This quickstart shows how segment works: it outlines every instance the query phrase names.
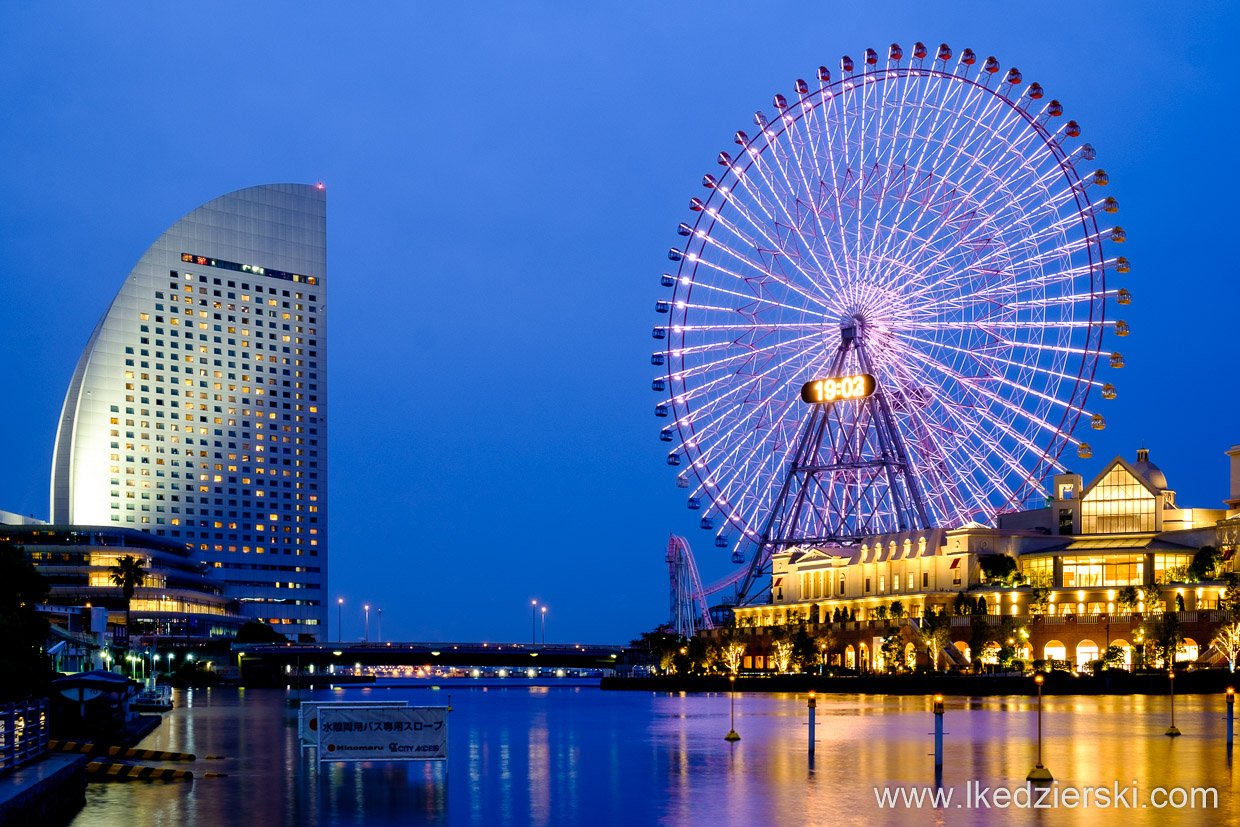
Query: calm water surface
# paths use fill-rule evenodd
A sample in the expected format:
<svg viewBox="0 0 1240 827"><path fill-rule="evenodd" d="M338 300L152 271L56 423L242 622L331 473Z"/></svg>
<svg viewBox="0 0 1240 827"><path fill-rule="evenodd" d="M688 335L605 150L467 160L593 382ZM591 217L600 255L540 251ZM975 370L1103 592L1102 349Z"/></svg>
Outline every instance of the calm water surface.
<svg viewBox="0 0 1240 827"><path fill-rule="evenodd" d="M92 784L74 827L102 825L357 825L738 824L968 824L1101 825L1240 824L1236 764L1225 748L1222 697L1177 697L1175 717L1184 737L1167 739L1167 697L1049 697L1044 700L1044 760L1061 786L1138 785L1134 809L991 810L960 808L966 781L981 780L984 785L1020 786L1035 757L1036 701L1021 697L948 698L944 786L956 789L949 809L878 809L873 787L933 785L933 717L922 697L825 695L818 698L816 758L808 759L805 695L736 695L736 745L722 740L729 727L728 696L609 692L591 688L489 688L438 690L395 687L315 691L316 700L406 699L412 704L443 704L451 691L450 762L443 764L317 764L314 750L298 746L295 715L283 690L221 690L177 692L175 709L141 747L227 756L225 761L194 762L195 781ZM1195 811L1141 808L1153 787L1217 787L1219 807ZM227 772L227 778L202 778L205 771Z"/></svg>

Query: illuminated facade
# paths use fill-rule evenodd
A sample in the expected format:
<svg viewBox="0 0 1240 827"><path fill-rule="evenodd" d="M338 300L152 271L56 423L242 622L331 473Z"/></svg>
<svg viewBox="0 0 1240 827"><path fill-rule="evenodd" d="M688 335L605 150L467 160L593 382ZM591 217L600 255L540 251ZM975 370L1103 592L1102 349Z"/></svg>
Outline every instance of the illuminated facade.
<svg viewBox="0 0 1240 827"><path fill-rule="evenodd" d="M853 546L789 549L773 556L770 603L734 609L739 626L760 628L797 622L824 623L842 619L859 640L851 644L857 659L863 650L874 657L882 632L864 632L891 619L909 626L908 643L913 646L918 620L931 610L952 614L959 594L985 602L979 611L992 617L1009 616L1032 621L1026 656L1084 663L1095 659L1108 643L1130 648L1146 613L1184 611L1190 637L1185 654L1192 660L1207 652L1208 633L1218 623L1225 588L1222 576L1237 571L1236 547L1240 545L1239 472L1226 509L1180 508L1163 474L1142 448L1135 464L1116 456L1088 485L1079 474L1058 475L1046 507L999 516L997 528L976 525L865 538ZM1222 557L1212 579L1202 580L1189 572L1195 553L1204 546L1218 547ZM969 618L957 617L960 633L967 638ZM1230 451L1233 466L1240 464L1239 448ZM749 659L760 665L761 654Z"/></svg>
<svg viewBox="0 0 1240 827"><path fill-rule="evenodd" d="M327 528L326 196L321 186L278 184L243 189L215 199L190 212L160 236L138 261L90 336L70 382L57 433L52 467L51 508L53 524L136 529L179 543L208 568L246 615L273 623L282 634L319 636L326 631Z"/></svg>
<svg viewBox="0 0 1240 827"><path fill-rule="evenodd" d="M225 596L223 586L184 544L130 529L27 524L23 525L0 525L0 541L19 546L47 581L50 593L48 603L55 606L88 606L108 608L112 622L119 626L124 618L125 602L119 588L112 582L111 571L125 555L139 560L145 572L144 584L136 589L130 606L133 642L145 634L184 640L233 636L247 618L240 616L238 602Z"/></svg>

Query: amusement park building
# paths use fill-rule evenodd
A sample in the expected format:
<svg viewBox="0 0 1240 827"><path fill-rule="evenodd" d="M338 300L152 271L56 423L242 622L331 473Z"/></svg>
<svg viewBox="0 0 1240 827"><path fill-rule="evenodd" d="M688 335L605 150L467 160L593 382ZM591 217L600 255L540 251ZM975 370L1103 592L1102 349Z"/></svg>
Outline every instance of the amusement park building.
<svg viewBox="0 0 1240 827"><path fill-rule="evenodd" d="M327 513L326 199L322 185L275 184L244 189L216 198L184 216L154 242L130 273L88 339L66 393L54 449L51 488L51 521L56 527L101 526L145 532L186 551L191 560L208 568L245 617L265 620L284 633L318 636L326 629Z"/></svg>
<svg viewBox="0 0 1240 827"><path fill-rule="evenodd" d="M1211 635L1225 589L1222 580L1188 582L1187 570L1199 548L1210 544L1223 551L1222 571L1235 573L1240 536L1240 446L1231 448L1232 490L1226 502L1230 509L1179 508L1163 474L1143 448L1134 464L1116 456L1088 485L1076 474L1057 475L1046 507L999 516L995 528L978 525L867 537L853 547L793 548L773 556L769 604L734 608L740 627L780 626L805 619L813 624L847 616L846 631L857 632L857 654L878 652L875 622L890 616L893 603L909 618L899 622L915 627L929 610L951 613L958 594L985 599L985 614L1033 619L1027 656L1089 661L1108 643L1129 647L1140 626L1140 614L1181 610L1190 624L1202 624L1200 630L1186 626L1186 634ZM1120 606L1119 591L1128 586L1158 588L1158 605ZM1002 554L1011 559L1024 585L1001 585L985 573L1002 570L991 563ZM750 667L763 668L765 651L760 634L746 660ZM1195 660L1209 642L1191 639L1187 652ZM1050 589L1047 605L1033 605L1036 587Z"/></svg>

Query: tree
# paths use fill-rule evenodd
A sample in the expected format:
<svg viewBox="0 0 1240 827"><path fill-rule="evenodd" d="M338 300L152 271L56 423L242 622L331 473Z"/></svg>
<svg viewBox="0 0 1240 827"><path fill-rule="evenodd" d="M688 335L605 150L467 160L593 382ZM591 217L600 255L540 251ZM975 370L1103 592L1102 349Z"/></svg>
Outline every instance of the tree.
<svg viewBox="0 0 1240 827"><path fill-rule="evenodd" d="M1118 608L1121 613L1130 613L1136 609L1140 599L1139 594L1135 586L1129 585L1119 591L1117 597L1117 604Z"/></svg>
<svg viewBox="0 0 1240 827"><path fill-rule="evenodd" d="M1148 618L1143 625L1147 661L1153 661L1154 664L1169 668L1174 665L1176 655L1184 650L1184 640L1180 627L1179 616L1174 613L1163 613Z"/></svg>
<svg viewBox="0 0 1240 827"><path fill-rule="evenodd" d="M275 631L273 627L259 620L250 620L240 628L233 642L237 644L244 644L253 643L257 644L274 643L283 643L287 642L286 636Z"/></svg>
<svg viewBox="0 0 1240 827"><path fill-rule="evenodd" d="M808 672L818 661L818 651L813 638L809 635L805 627L801 626L797 629L793 639L793 650L792 659L801 672Z"/></svg>
<svg viewBox="0 0 1240 827"><path fill-rule="evenodd" d="M930 657L931 667L937 671L940 651L946 646L951 644L950 618L942 613L928 614L924 617L918 630L918 638L927 648Z"/></svg>
<svg viewBox="0 0 1240 827"><path fill-rule="evenodd" d="M968 613L969 605L968 606L969 600L963 592L958 592L956 597L953 602L953 613L958 616L962 616Z"/></svg>
<svg viewBox="0 0 1240 827"><path fill-rule="evenodd" d="M813 639L813 643L817 651L818 662L820 666L826 666L830 664L834 651L838 646L839 640L834 631L829 628L823 630Z"/></svg>
<svg viewBox="0 0 1240 827"><path fill-rule="evenodd" d="M731 674L736 674L741 666L742 660L747 649L746 643L741 634L734 629L729 628L722 630L720 636L720 657L724 665Z"/></svg>
<svg viewBox="0 0 1240 827"><path fill-rule="evenodd" d="M1226 613L1227 618L1233 620L1240 620L1240 576L1235 573L1225 573L1223 579L1226 585L1219 608Z"/></svg>
<svg viewBox="0 0 1240 827"><path fill-rule="evenodd" d="M1229 661L1230 672L1235 673L1237 657L1240 653L1240 619L1234 619L1220 626L1211 644Z"/></svg>
<svg viewBox="0 0 1240 827"><path fill-rule="evenodd" d="M1207 545L1200 548L1194 555L1188 569L1189 575L1196 581L1215 579L1217 566L1222 562L1222 553L1212 545Z"/></svg>
<svg viewBox="0 0 1240 827"><path fill-rule="evenodd" d="M696 635L688 640L688 656L690 663L690 669L697 674L713 672L715 664L719 661L719 646L715 642L704 637Z"/></svg>
<svg viewBox="0 0 1240 827"><path fill-rule="evenodd" d="M1144 604L1146 613L1159 613L1164 611L1164 606L1161 589L1158 585L1151 585L1142 587L1141 594L1141 602Z"/></svg>
<svg viewBox="0 0 1240 827"><path fill-rule="evenodd" d="M873 618L881 620L887 618L888 610L886 606L880 605L875 607L872 611Z"/></svg>
<svg viewBox="0 0 1240 827"><path fill-rule="evenodd" d="M997 660L998 648L995 636L995 629L982 617L974 617L971 624L970 649L972 656L972 665L975 671L980 671L980 667L987 655L990 646L994 643L993 652L994 659Z"/></svg>
<svg viewBox="0 0 1240 827"><path fill-rule="evenodd" d="M1031 589L1031 596L1030 605L1031 611L1035 614L1044 614L1048 609L1050 604L1051 588L1038 586Z"/></svg>
<svg viewBox="0 0 1240 827"><path fill-rule="evenodd" d="M1177 593L1175 598L1176 608L1176 612L1182 612L1186 611L1184 598L1182 594Z"/></svg>
<svg viewBox="0 0 1240 827"><path fill-rule="evenodd" d="M903 618L906 614L905 607L901 601L897 600L892 603L889 609L889 613L890 617L898 619Z"/></svg>
<svg viewBox="0 0 1240 827"><path fill-rule="evenodd" d="M890 627L883 637L880 649L883 661L884 670L888 672L896 671L901 665L902 661L903 641L899 627Z"/></svg>
<svg viewBox="0 0 1240 827"><path fill-rule="evenodd" d="M50 625L37 607L47 599L49 588L43 576L20 549L7 543L0 542L0 659L0 673L4 678L0 683L0 701L22 700L31 695L45 695L52 674L49 661L43 651Z"/></svg>
<svg viewBox="0 0 1240 827"><path fill-rule="evenodd" d="M980 557L978 561L982 574L982 582L1004 586L1012 586L1019 576L1015 559L1006 554L995 554Z"/></svg>
<svg viewBox="0 0 1240 827"><path fill-rule="evenodd" d="M126 623L126 635L130 631L130 611L135 588L144 585L147 573L141 560L131 555L127 555L117 560L118 564L110 568L110 578L113 585L120 587L125 601Z"/></svg>
<svg viewBox="0 0 1240 827"><path fill-rule="evenodd" d="M980 596L976 601L974 614L985 615L989 613L988 608L989 610L988 604L984 596Z"/></svg>
<svg viewBox="0 0 1240 827"><path fill-rule="evenodd" d="M1124 648L1117 645L1108 646L1099 662L1105 668L1117 667L1123 664L1125 657Z"/></svg>
<svg viewBox="0 0 1240 827"><path fill-rule="evenodd" d="M772 635L771 652L771 658L776 670L781 673L788 673L792 660L795 633L785 627L777 631Z"/></svg>

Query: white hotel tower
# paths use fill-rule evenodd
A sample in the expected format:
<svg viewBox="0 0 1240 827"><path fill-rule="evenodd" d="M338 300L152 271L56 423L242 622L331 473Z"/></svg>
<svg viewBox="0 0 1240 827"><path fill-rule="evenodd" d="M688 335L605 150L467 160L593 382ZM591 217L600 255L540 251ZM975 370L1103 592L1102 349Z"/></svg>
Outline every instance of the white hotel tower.
<svg viewBox="0 0 1240 827"><path fill-rule="evenodd" d="M133 528L182 542L225 583L225 595L238 600L243 614L275 624L281 633L326 639L327 535L326 195L321 185L275 184L244 189L215 199L190 212L160 236L135 265L91 335L74 371L62 410L53 457L51 503L52 523Z"/></svg>

